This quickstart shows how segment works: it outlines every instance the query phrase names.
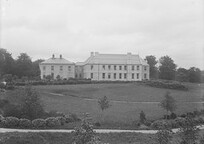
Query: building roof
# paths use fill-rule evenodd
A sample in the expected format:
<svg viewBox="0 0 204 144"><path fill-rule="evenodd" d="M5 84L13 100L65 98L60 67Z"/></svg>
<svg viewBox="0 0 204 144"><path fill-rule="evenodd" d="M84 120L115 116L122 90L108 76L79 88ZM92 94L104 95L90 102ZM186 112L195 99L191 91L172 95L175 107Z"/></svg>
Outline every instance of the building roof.
<svg viewBox="0 0 204 144"><path fill-rule="evenodd" d="M138 65L140 64L144 65L148 65L146 61L142 59L139 55L135 55L130 53L126 54L100 54L97 52L95 52L95 54L92 52L90 57L85 61L85 64L134 64Z"/></svg>
<svg viewBox="0 0 204 144"><path fill-rule="evenodd" d="M60 58L55 58L53 54L53 57L46 60L39 64L74 64L74 63L67 60L63 58L62 57L60 54Z"/></svg>

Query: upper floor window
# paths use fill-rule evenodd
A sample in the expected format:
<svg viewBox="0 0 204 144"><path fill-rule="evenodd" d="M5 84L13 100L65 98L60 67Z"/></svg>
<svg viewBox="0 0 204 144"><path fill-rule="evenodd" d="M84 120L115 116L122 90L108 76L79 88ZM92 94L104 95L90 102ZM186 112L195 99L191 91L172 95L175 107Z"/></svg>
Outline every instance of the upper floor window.
<svg viewBox="0 0 204 144"><path fill-rule="evenodd" d="M93 65L91 65L91 71L93 69Z"/></svg>
<svg viewBox="0 0 204 144"><path fill-rule="evenodd" d="M139 70L139 66L137 66L137 70Z"/></svg>
<svg viewBox="0 0 204 144"><path fill-rule="evenodd" d="M63 70L63 66L60 66L60 70L62 71Z"/></svg>
<svg viewBox="0 0 204 144"><path fill-rule="evenodd" d="M43 70L46 70L46 66L43 66Z"/></svg>
<svg viewBox="0 0 204 144"><path fill-rule="evenodd" d="M145 72L147 69L146 65L144 68Z"/></svg>
<svg viewBox="0 0 204 144"><path fill-rule="evenodd" d="M68 66L68 71L71 71L71 66Z"/></svg>
<svg viewBox="0 0 204 144"><path fill-rule="evenodd" d="M127 66L125 64L124 69L125 70L127 70Z"/></svg>
<svg viewBox="0 0 204 144"><path fill-rule="evenodd" d="M122 66L119 66L119 70L122 70Z"/></svg>
<svg viewBox="0 0 204 144"><path fill-rule="evenodd" d="M103 65L103 69L105 70L105 65Z"/></svg>
<svg viewBox="0 0 204 144"><path fill-rule="evenodd" d="M132 70L134 70L134 64L132 67Z"/></svg>
<svg viewBox="0 0 204 144"><path fill-rule="evenodd" d="M114 65L114 70L116 70L116 65Z"/></svg>
<svg viewBox="0 0 204 144"><path fill-rule="evenodd" d="M108 69L110 70L111 69L111 65L108 65Z"/></svg>
<svg viewBox="0 0 204 144"><path fill-rule="evenodd" d="M51 66L51 70L54 70L54 66Z"/></svg>

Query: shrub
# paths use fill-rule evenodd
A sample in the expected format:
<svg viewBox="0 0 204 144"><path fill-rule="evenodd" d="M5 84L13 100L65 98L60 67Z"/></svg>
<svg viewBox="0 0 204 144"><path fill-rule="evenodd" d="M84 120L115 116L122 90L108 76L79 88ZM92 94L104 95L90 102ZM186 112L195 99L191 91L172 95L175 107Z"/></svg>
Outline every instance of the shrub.
<svg viewBox="0 0 204 144"><path fill-rule="evenodd" d="M18 105L10 104L9 103L7 104L3 107L4 117L11 117L9 116L20 118L21 116L21 111L19 106Z"/></svg>
<svg viewBox="0 0 204 144"><path fill-rule="evenodd" d="M140 113L140 123L144 124L146 120L146 116L144 112L142 110Z"/></svg>
<svg viewBox="0 0 204 144"><path fill-rule="evenodd" d="M4 127L5 123L5 119L1 114L0 116L0 127Z"/></svg>
<svg viewBox="0 0 204 144"><path fill-rule="evenodd" d="M66 121L66 118L64 117L56 117L62 126L63 125L64 125Z"/></svg>
<svg viewBox="0 0 204 144"><path fill-rule="evenodd" d="M159 144L169 144L170 141L172 137L172 131L171 131L167 129L163 130L159 130L156 134L156 142Z"/></svg>
<svg viewBox="0 0 204 144"><path fill-rule="evenodd" d="M34 128L45 128L46 126L46 121L43 119L36 119L32 121L32 124Z"/></svg>
<svg viewBox="0 0 204 144"><path fill-rule="evenodd" d="M12 128L18 127L19 125L19 119L15 117L6 117L5 120L5 127Z"/></svg>
<svg viewBox="0 0 204 144"><path fill-rule="evenodd" d="M60 126L60 122L57 118L53 117L50 117L45 120L46 122L46 126L49 127L53 127Z"/></svg>
<svg viewBox="0 0 204 144"><path fill-rule="evenodd" d="M176 114L172 112L170 115L170 119L174 119L178 117L177 116Z"/></svg>
<svg viewBox="0 0 204 144"><path fill-rule="evenodd" d="M165 120L157 120L155 121L151 124L151 128L156 129L162 129L170 127L168 122Z"/></svg>
<svg viewBox="0 0 204 144"><path fill-rule="evenodd" d="M22 128L31 128L32 127L32 123L31 120L25 119L20 119L19 122L19 127Z"/></svg>
<svg viewBox="0 0 204 144"><path fill-rule="evenodd" d="M102 125L98 122L97 121L94 125L97 127L100 127Z"/></svg>
<svg viewBox="0 0 204 144"><path fill-rule="evenodd" d="M181 117L178 117L174 120L178 126L179 127L181 127L185 121L185 118Z"/></svg>

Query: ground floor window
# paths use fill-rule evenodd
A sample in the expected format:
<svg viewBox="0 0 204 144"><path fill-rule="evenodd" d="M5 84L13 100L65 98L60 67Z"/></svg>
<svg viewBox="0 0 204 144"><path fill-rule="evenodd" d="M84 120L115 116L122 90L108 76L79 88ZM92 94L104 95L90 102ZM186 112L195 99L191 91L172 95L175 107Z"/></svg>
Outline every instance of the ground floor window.
<svg viewBox="0 0 204 144"><path fill-rule="evenodd" d="M147 74L145 72L144 77L144 79L147 79Z"/></svg>
<svg viewBox="0 0 204 144"><path fill-rule="evenodd" d="M127 77L127 74L125 72L124 74L124 79L128 78Z"/></svg>
<svg viewBox="0 0 204 144"><path fill-rule="evenodd" d="M93 79L93 73L91 73L91 79Z"/></svg>
<svg viewBox="0 0 204 144"><path fill-rule="evenodd" d="M137 73L137 79L139 79L139 73Z"/></svg>
<svg viewBox="0 0 204 144"><path fill-rule="evenodd" d="M134 79L134 73L132 73L132 79Z"/></svg>
<svg viewBox="0 0 204 144"><path fill-rule="evenodd" d="M119 79L123 78L122 77L122 74L120 72L119 74Z"/></svg>
<svg viewBox="0 0 204 144"><path fill-rule="evenodd" d="M108 79L111 79L111 74L109 72L108 77Z"/></svg>
<svg viewBox="0 0 204 144"><path fill-rule="evenodd" d="M116 79L116 73L114 73L114 79Z"/></svg>
<svg viewBox="0 0 204 144"><path fill-rule="evenodd" d="M102 73L102 78L105 79L105 73Z"/></svg>

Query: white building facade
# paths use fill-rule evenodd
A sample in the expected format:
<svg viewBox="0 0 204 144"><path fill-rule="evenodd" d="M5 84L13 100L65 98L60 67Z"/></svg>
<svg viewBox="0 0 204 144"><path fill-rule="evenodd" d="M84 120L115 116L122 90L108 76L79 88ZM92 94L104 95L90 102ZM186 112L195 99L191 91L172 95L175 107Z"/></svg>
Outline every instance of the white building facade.
<svg viewBox="0 0 204 144"><path fill-rule="evenodd" d="M43 79L47 77L49 74L52 78L53 79L58 79L56 78L64 79L75 78L75 65L74 63L67 60L61 57L63 56L61 54L59 58L55 58L54 54L50 59L43 61L45 62L40 63L39 68L40 66L41 75L41 79Z"/></svg>
<svg viewBox="0 0 204 144"><path fill-rule="evenodd" d="M75 64L64 59L60 56L60 58L55 58L53 57L45 61L40 64L41 76L42 79L46 77L47 75L51 75L55 80L58 75L60 76L60 77L64 79L64 78L68 79L71 78L84 79L82 78L90 79L96 81L139 81L149 79L149 66L146 61L142 59L139 55L135 55L130 53L124 54L100 54L97 52L93 53L92 51L91 54L89 58L84 62L78 62Z"/></svg>

